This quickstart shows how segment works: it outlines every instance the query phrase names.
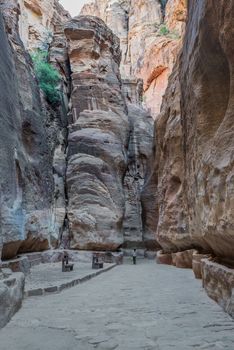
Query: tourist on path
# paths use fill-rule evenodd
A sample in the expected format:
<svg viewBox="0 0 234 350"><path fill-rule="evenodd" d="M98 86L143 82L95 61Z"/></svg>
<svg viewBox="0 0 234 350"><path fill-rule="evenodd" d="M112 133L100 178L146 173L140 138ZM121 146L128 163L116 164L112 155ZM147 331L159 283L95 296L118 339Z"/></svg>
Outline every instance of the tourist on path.
<svg viewBox="0 0 234 350"><path fill-rule="evenodd" d="M133 257L133 263L135 266L136 262L136 255L137 257L136 249L134 249L132 257Z"/></svg>

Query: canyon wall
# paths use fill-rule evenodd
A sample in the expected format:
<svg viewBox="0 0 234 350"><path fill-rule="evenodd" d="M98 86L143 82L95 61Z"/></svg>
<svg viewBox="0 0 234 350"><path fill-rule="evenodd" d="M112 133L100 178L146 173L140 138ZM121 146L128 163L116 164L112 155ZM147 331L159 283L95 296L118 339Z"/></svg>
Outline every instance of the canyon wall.
<svg viewBox="0 0 234 350"><path fill-rule="evenodd" d="M170 79L168 88L163 102L161 111L155 123L155 145L156 153L153 171L144 189L143 198L145 219L145 224L148 230L155 231L157 239L165 252L177 251L193 248L222 257L234 259L233 245L234 241L233 192L234 149L233 136L232 80L233 54L231 34L234 15L234 1L230 1L228 5L223 1L207 1L199 2L190 0L188 6L189 12L185 38L182 53ZM157 220L153 221L153 216L156 211ZM149 198L153 190L155 198Z"/></svg>
<svg viewBox="0 0 234 350"><path fill-rule="evenodd" d="M119 46L119 41L101 20L84 17L65 23L65 33L63 23L68 14L60 17L51 10L50 14L56 19L48 22L53 28L51 40L43 41L44 16L50 15L44 8L58 9L53 1L21 3L16 0L0 0L7 35L5 38L10 55L5 61L11 62L14 82L8 81L9 89L5 102L6 108L11 104L9 100L10 96L17 96L12 104L12 113L6 115L15 129L11 136L14 140L2 141L2 158L10 164L1 168L2 173L1 200L1 245L3 259L8 259L26 251L37 251L59 246L77 249L116 249L120 246L155 249L155 235L144 235L141 216L142 211L140 194L148 172L148 165L152 157L153 129L153 120L147 111L142 108L142 81L138 79L121 79L119 69L121 57ZM59 86L61 101L56 107L50 104L38 86L31 58L27 52L38 48L48 50L49 60L61 75ZM25 41L30 35L30 28L25 25L25 37L19 27L29 11L33 11L39 16L35 21L38 34L30 41ZM4 136L8 135L7 125L3 130ZM39 17L43 26L38 26ZM2 76L1 85L6 84Z"/></svg>
<svg viewBox="0 0 234 350"><path fill-rule="evenodd" d="M113 31L120 39L120 45L122 53L122 58L120 70L123 78L139 78L143 80L144 84L144 103L155 119L160 110L162 99L168 84L168 79L170 75L181 45L181 39L184 27L186 16L186 9L185 0L168 0L165 10L160 0L137 0L133 1L127 0L123 1L119 0L114 1L108 0L96 0L84 6L81 12L84 15L91 15L100 17Z"/></svg>
<svg viewBox="0 0 234 350"><path fill-rule="evenodd" d="M139 86L140 82L124 81L123 89L119 71L121 56L119 46L119 40L101 20L95 17L80 16L65 24L65 34L69 43L69 56L72 74L71 111L69 118L67 181L68 209L68 217L71 240L71 247L77 249L103 249L114 250L125 243L126 248L130 244L144 246L142 230L140 192L147 170L147 164L152 148L152 118L142 108L139 98L141 94ZM146 241L151 245L150 239ZM153 242L155 237L150 237Z"/></svg>
<svg viewBox="0 0 234 350"><path fill-rule="evenodd" d="M174 252L194 248L221 256L233 258L233 195L232 191L233 159L232 126L232 80L231 76L232 54L227 35L218 33L231 26L228 21L232 14L232 3L222 12L223 4L211 6L207 1L200 5L191 0L188 5L189 14L182 54L178 57L186 14L185 5L183 0L167 1L165 10L158 1L119 1L97 0L83 8L82 13L88 12L103 18L119 36L120 41L100 18L81 16L67 22L64 29L64 21L70 17L55 1L50 1L51 8L49 26L53 27L53 36L49 43L49 59L61 74L60 89L63 102L56 108L50 106L40 91L34 74L31 60L19 36L18 21L22 21L24 11L35 11L39 13L38 6L48 8L48 2L24 1L24 7L16 0L6 1L0 1L8 38L2 40L3 50L8 58L3 58L3 62L9 62L12 74L7 82L3 71L2 80L11 91L3 101L2 113L8 122L4 125L1 151L2 161L1 210L3 257L9 257L26 250L38 250L61 244L76 249L116 249L120 246L156 249L155 236L165 252ZM40 46L42 34L37 39L26 43L29 50ZM160 113L158 112L162 95L168 84ZM151 108L148 92L153 99ZM12 113L5 111L10 104ZM155 126L150 115L151 111L155 119ZM7 100L16 95L13 102ZM142 101L148 109L142 109ZM212 41L206 37L207 30ZM123 53L121 60L120 47Z"/></svg>
<svg viewBox="0 0 234 350"><path fill-rule="evenodd" d="M12 65L9 69L4 65L1 80L1 84L3 91L2 96L6 93L7 98L2 98L1 111L1 116L5 122L2 130L1 147L2 164L1 169L2 174L1 179L1 239L3 247L2 258L6 259L26 251L36 251L58 246L63 231L66 214L65 176L66 160L67 117L70 75L66 40L63 32L59 26L55 26L55 31L49 49L49 58L60 74L61 79L58 87L61 99L59 104L53 106L47 101L46 97L39 88L31 58L22 41L20 35L19 24L23 14L18 1L14 0L0 0L0 7L4 20L4 25L2 29L2 35L5 39L2 43L2 50L9 53L4 62ZM40 41L36 41L34 46L40 49ZM12 72L5 83L8 71Z"/></svg>
<svg viewBox="0 0 234 350"><path fill-rule="evenodd" d="M25 51L18 34L18 8L14 3L7 1L6 7L1 0L1 11L4 16L8 39L1 19L1 116L2 123L0 141L1 173L1 236L3 248L2 257L6 258L14 256L21 251L46 249L49 245L50 233L54 234L51 219L51 209L53 186L51 156L46 137L45 126L45 117L42 108L39 89L36 82L30 57Z"/></svg>
<svg viewBox="0 0 234 350"><path fill-rule="evenodd" d="M185 171L186 182L184 187L188 214L190 235L196 244L207 250L212 250L216 255L234 257L233 245L234 241L234 212L233 208L234 202L233 182L234 176L234 144L233 83L232 71L234 66L232 38L232 33L234 14L234 1L229 1L228 5L225 1L217 2L213 0L200 3L193 1L189 1L189 15L186 36L182 55L180 76L182 96L181 98Z"/></svg>
<svg viewBox="0 0 234 350"><path fill-rule="evenodd" d="M97 18L85 17L78 17L67 23L65 27L65 34L69 43L69 52L72 74L72 85L71 106L72 114L69 119L68 152L67 182L69 227L72 235L71 247L81 249L105 249L114 250L123 243L122 225L124 212L124 193L122 183L127 164L127 147L129 127L126 106L121 91L119 71L120 55L118 38L114 36L102 21Z"/></svg>
<svg viewBox="0 0 234 350"><path fill-rule="evenodd" d="M17 0L16 3L18 3L20 13L19 18L19 33L22 40L26 49L33 50L40 48L44 50L48 49L48 46L51 42L57 25L60 25L70 19L70 15L60 4L58 0Z"/></svg>

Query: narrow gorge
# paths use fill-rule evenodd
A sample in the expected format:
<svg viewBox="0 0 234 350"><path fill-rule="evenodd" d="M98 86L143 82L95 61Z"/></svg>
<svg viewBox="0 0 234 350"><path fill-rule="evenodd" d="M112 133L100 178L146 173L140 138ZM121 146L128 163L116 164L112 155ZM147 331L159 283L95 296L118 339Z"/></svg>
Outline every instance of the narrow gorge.
<svg viewBox="0 0 234 350"><path fill-rule="evenodd" d="M2 121L0 132L0 260L2 267L0 274L0 288L5 279L4 270L14 260L16 276L15 293L4 289L0 320L0 327L4 325L20 306L23 298L24 279L21 258L28 254L60 249L111 252L121 251L126 255L135 247L142 256L156 258L158 263L193 269L196 278L201 279L207 294L222 306L229 315L234 316L234 131L232 97L233 44L232 39L234 12L234 1L197 0L93 0L84 5L79 16L72 17L57 0L0 0L0 117ZM46 63L46 74L52 74L56 87L52 89L39 69Z"/></svg>

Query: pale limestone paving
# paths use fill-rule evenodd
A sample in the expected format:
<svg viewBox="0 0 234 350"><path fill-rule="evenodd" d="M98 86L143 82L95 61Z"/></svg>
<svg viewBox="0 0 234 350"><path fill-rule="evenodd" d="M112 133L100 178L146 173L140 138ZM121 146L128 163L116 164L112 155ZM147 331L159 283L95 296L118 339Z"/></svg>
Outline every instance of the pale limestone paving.
<svg viewBox="0 0 234 350"><path fill-rule="evenodd" d="M222 311L220 307L207 297L199 281L195 280L191 271L176 268L138 259L136 267L130 264L130 258L128 263L120 266L86 283L58 294L26 299L21 310L16 314L8 325L0 331L0 338L1 350L68 350L107 350L115 349L122 350L188 350L192 349L233 350L234 334L234 321Z"/></svg>
<svg viewBox="0 0 234 350"><path fill-rule="evenodd" d="M92 270L92 266L91 263L79 263L75 262L73 271L67 272L62 272L62 267L61 262L57 263L41 264L31 268L30 274L26 277L25 294L27 296L36 295L40 295L49 292L56 292L61 290L65 288L71 287L86 280L87 279L95 277L97 273L108 271L111 268L116 266L113 264L105 263L103 269L96 271Z"/></svg>

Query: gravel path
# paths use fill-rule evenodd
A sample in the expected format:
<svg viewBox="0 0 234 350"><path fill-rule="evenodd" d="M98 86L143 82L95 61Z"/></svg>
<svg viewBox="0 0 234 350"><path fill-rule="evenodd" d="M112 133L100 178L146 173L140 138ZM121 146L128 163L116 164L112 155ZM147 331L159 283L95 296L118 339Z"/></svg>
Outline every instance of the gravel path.
<svg viewBox="0 0 234 350"><path fill-rule="evenodd" d="M58 294L26 299L22 308L5 328L0 331L0 350L102 350L188 350L193 349L234 350L234 322L213 301L208 298L202 289L200 281L195 280L190 270L184 270L162 265L157 265L153 262L143 261L135 266L127 263L78 286Z"/></svg>

